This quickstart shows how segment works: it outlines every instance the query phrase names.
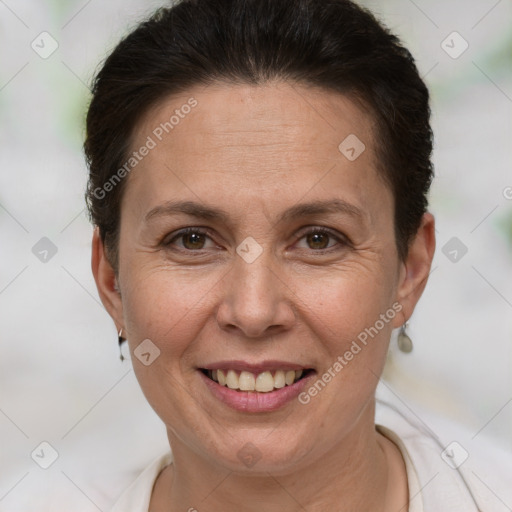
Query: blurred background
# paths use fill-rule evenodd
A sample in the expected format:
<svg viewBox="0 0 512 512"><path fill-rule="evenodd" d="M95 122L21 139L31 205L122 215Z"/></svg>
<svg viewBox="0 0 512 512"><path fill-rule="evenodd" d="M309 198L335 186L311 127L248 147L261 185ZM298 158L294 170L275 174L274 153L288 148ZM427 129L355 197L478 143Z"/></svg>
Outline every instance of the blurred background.
<svg viewBox="0 0 512 512"><path fill-rule="evenodd" d="M90 98L89 82L101 61L129 29L160 5L161 1L139 0L0 0L0 511L51 510L93 511L106 510L143 467L168 448L164 426L144 400L128 360L120 363L115 326L99 301L90 269L90 244L92 229L85 214L84 193L87 174L82 151L85 112ZM432 94L436 178L431 193L431 210L437 218L437 249L429 284L408 328L415 347L411 354L400 353L393 339L384 377L399 398L435 431L449 421L461 426L457 437L471 454L472 443L488 443L504 454L512 454L512 115L512 4L507 0L387 0L362 2L398 34L412 52Z"/></svg>

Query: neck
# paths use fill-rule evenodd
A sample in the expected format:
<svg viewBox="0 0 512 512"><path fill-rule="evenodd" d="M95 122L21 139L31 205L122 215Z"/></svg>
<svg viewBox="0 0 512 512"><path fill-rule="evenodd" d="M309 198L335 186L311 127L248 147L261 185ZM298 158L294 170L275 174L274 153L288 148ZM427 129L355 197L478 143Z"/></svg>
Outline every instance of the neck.
<svg viewBox="0 0 512 512"><path fill-rule="evenodd" d="M375 429L374 424L375 401L371 401L347 435L325 453L307 456L302 464L287 471L260 473L256 476L230 471L214 460L203 457L183 443L169 431L169 438L173 454L173 464L164 470L154 488L150 509L155 512L186 510L222 510L226 512L245 510L259 512L263 505L266 512L298 512L306 509L311 512L330 510L345 512L356 510L361 511L386 511L393 494L393 506L396 499L402 507L404 496L390 491L389 458L394 456L392 449ZM391 466L397 468L396 460Z"/></svg>

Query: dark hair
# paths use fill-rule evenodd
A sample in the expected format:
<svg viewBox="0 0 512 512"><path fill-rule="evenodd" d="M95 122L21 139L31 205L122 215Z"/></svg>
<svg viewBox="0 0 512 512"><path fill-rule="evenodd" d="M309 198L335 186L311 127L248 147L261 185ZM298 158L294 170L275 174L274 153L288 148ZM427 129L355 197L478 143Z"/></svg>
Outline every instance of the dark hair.
<svg viewBox="0 0 512 512"><path fill-rule="evenodd" d="M429 94L410 53L388 29L381 25L369 11L347 0L183 0L173 6L159 9L122 40L104 62L93 83L93 97L88 110L84 150L90 172L86 198L91 220L99 229L111 262L117 270L120 208L125 180L120 180L119 170L128 159L132 136L139 120L154 105L174 93L181 93L195 85L222 82L258 85L275 78L340 92L358 101L372 112L379 170L394 195L395 210L394 217L397 248L400 258L405 259L409 243L416 233L427 207L427 195L433 176Z"/></svg>

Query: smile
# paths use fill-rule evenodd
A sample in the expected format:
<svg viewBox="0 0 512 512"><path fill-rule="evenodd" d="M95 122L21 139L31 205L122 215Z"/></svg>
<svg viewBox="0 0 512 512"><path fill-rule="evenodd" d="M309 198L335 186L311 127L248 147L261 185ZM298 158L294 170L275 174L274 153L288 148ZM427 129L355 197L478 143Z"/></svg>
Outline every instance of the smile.
<svg viewBox="0 0 512 512"><path fill-rule="evenodd" d="M266 393L292 385L299 380L307 375L312 370L277 370L273 372L267 370L259 373L255 373L244 370L240 371L232 369L215 369L211 370L207 369L200 369L205 375L222 386L225 386L233 390Z"/></svg>
<svg viewBox="0 0 512 512"><path fill-rule="evenodd" d="M211 368L198 368L196 372L205 385L208 395L216 401L240 412L247 413L270 413L296 401L298 396L309 384L316 374L316 370L297 367L285 369L277 365L272 364L273 368L266 369L256 366L250 369L250 365L236 364L236 366L245 366L245 369L233 367L235 363L231 362L231 368L226 369L224 365L211 365Z"/></svg>

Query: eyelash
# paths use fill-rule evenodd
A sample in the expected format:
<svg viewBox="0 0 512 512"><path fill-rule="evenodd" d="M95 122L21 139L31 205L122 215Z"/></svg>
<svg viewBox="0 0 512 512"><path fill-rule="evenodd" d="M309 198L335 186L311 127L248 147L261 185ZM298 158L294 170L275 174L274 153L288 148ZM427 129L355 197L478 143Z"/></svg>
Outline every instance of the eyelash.
<svg viewBox="0 0 512 512"><path fill-rule="evenodd" d="M313 227L302 233L299 239L300 240L310 234L319 234L326 235L338 242L338 244L344 247L350 246L349 240L345 237L334 232L329 229L322 227ZM173 244L173 242L189 234L195 234L204 235L211 239L209 230L207 229L195 227L189 227L181 230L174 234L174 235L170 240L166 241L167 236L163 241L161 245L169 250ZM335 251L341 248L331 247L330 248L320 249L310 249L316 253L323 254ZM180 252L194 253L203 251L208 249L197 249L197 250L182 248L178 248L176 249L171 249Z"/></svg>

